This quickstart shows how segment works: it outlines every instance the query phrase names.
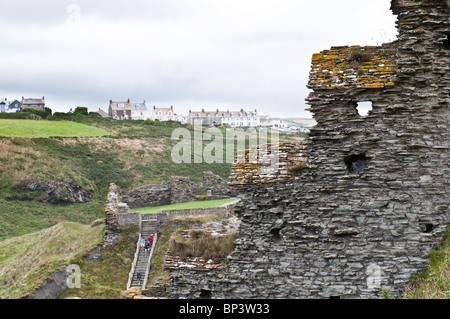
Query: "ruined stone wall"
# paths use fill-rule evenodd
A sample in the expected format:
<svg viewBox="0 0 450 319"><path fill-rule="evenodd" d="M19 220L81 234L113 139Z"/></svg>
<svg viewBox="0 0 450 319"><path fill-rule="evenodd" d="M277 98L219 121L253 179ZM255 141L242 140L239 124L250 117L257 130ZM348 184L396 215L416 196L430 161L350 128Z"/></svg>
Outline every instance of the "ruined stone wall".
<svg viewBox="0 0 450 319"><path fill-rule="evenodd" d="M110 186L105 207L105 229L103 246L114 244L120 239L121 235L117 217L119 213L119 205L121 202L121 191L119 187L115 184L111 182Z"/></svg>
<svg viewBox="0 0 450 319"><path fill-rule="evenodd" d="M135 225L139 225L141 221L156 218L159 226L168 222L171 218L180 217L191 217L210 216L225 217L231 214L235 206L239 200L227 203L221 206L217 207L194 208L186 209L160 210L158 213L148 214L143 214L140 212L130 212L130 208L127 203L122 202L121 189L113 183L111 183L105 207L105 226L104 245L114 244L121 237L120 227L129 227Z"/></svg>
<svg viewBox="0 0 450 319"><path fill-rule="evenodd" d="M313 90L307 101L318 125L311 130L307 150L307 165L292 178L268 183L249 183L235 184L242 200L234 210L241 222L234 252L225 266L212 271L183 273L179 270L171 271L171 294L181 298L198 298L206 293L213 298L380 298L382 289L400 294L411 276L426 269L429 251L439 244L450 222L450 149L450 97L449 8L446 0L420 1L392 0L392 9L398 16L399 41L386 47L372 48L335 47L314 56L309 86ZM361 101L372 101L373 110L365 117L359 115L355 106Z"/></svg>
<svg viewBox="0 0 450 319"><path fill-rule="evenodd" d="M130 208L151 207L160 206L169 204L187 202L202 199L217 199L235 196L236 194L233 189L229 186L227 182L211 172L203 172L203 183L196 184L191 181L189 177L172 177L167 183L160 185L148 185L135 189L124 195L122 200L129 205ZM210 196L206 196L209 192Z"/></svg>
<svg viewBox="0 0 450 319"><path fill-rule="evenodd" d="M183 209L167 210L162 210L156 213L148 214L143 214L140 212L130 212L129 209L126 211L121 211L115 215L115 222L118 226L123 227L129 227L133 225L139 225L141 220L146 220L146 217L151 219L156 218L159 226L169 221L169 219L177 217L191 217L210 216L225 217L231 214L234 203L230 203L230 205L226 206L217 207L197 208Z"/></svg>
<svg viewBox="0 0 450 319"><path fill-rule="evenodd" d="M150 207L166 205L171 203L169 186L166 184L162 185L147 185L133 190L123 196L123 201L128 204L130 208Z"/></svg>

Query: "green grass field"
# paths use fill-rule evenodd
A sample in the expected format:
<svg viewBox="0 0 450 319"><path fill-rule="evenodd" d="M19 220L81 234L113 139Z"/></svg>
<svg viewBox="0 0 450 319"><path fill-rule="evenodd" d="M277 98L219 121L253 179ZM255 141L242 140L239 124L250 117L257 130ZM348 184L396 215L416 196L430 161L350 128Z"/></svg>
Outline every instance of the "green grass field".
<svg viewBox="0 0 450 319"><path fill-rule="evenodd" d="M22 120L0 119L0 136L7 137L32 137L36 138L59 137L95 137L115 135L107 131L96 127L68 121L49 121L43 120L39 121L29 120Z"/></svg>
<svg viewBox="0 0 450 319"><path fill-rule="evenodd" d="M190 202L167 205L155 207L148 207L131 209L131 212L152 213L156 213L160 210L171 210L182 209L199 208L203 208L218 207L222 205L239 199L237 198L233 198L229 199L216 200L204 201L194 201Z"/></svg>

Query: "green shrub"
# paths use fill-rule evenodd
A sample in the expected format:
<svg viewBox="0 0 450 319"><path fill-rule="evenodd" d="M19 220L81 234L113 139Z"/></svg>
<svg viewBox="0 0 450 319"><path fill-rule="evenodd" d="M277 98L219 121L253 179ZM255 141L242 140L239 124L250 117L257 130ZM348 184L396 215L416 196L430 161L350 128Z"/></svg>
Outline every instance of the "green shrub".
<svg viewBox="0 0 450 319"><path fill-rule="evenodd" d="M51 116L51 109L47 108L46 109L45 111L32 109L28 108L22 110L22 113L29 113L34 114L39 116L43 119L47 118L47 117Z"/></svg>
<svg viewBox="0 0 450 319"><path fill-rule="evenodd" d="M23 113L22 112L19 112L15 113L0 113L0 119L18 119L37 120L41 120L42 118L41 116L31 113L27 112Z"/></svg>
<svg viewBox="0 0 450 319"><path fill-rule="evenodd" d="M80 106L76 107L76 108L74 112L75 115L79 114L84 115L88 115L88 109L87 107L83 107Z"/></svg>
<svg viewBox="0 0 450 319"><path fill-rule="evenodd" d="M154 121L150 119L148 119L143 122L147 125L156 126L166 126L164 122L157 120Z"/></svg>

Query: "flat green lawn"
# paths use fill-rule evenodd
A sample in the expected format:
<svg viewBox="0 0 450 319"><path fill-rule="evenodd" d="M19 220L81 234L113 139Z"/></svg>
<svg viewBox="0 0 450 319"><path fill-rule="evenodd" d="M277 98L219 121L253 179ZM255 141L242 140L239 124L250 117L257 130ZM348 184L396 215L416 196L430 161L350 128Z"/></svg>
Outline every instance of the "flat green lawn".
<svg viewBox="0 0 450 319"><path fill-rule="evenodd" d="M233 198L229 199L216 200L204 201L195 201L184 203L180 203L174 204L155 207L135 208L130 210L132 212L151 213L156 213L160 210L169 210L182 209L197 208L218 207L222 205L239 199L237 198Z"/></svg>
<svg viewBox="0 0 450 319"><path fill-rule="evenodd" d="M0 136L27 137L43 138L52 137L96 137L110 135L114 135L114 134L99 128L69 121L25 120L20 120L0 119Z"/></svg>

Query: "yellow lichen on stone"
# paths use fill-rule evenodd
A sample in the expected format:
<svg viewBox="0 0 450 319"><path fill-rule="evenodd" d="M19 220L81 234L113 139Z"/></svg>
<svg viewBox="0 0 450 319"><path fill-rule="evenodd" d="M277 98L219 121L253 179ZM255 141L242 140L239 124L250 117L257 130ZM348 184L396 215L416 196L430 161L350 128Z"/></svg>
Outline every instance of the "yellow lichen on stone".
<svg viewBox="0 0 450 319"><path fill-rule="evenodd" d="M381 88L386 86L393 85L396 79L397 65L396 52L395 43L383 45L379 47L371 46L362 47L358 46L342 47L334 47L331 49L314 54L312 58L312 69L310 73L310 79L308 87L312 89L331 89L357 87L362 88Z"/></svg>

